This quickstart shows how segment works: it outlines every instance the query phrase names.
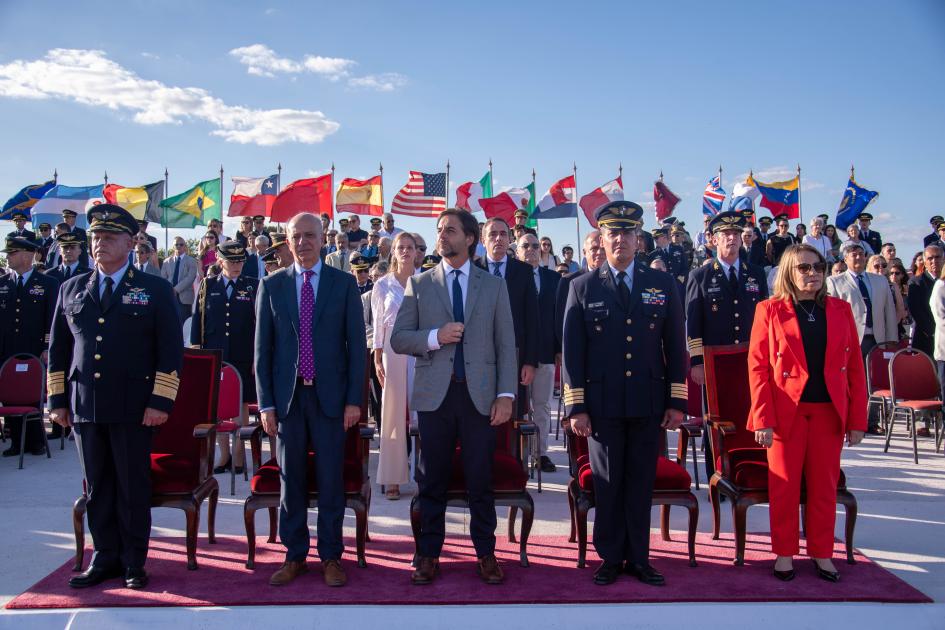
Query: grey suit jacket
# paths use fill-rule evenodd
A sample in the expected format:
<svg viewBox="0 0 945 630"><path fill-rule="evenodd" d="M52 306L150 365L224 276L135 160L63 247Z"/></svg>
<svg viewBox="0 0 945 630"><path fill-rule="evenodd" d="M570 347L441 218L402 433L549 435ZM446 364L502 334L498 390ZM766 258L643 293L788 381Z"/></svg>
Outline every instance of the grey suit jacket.
<svg viewBox="0 0 945 630"><path fill-rule="evenodd" d="M193 286L196 280L198 273L198 263L193 257L186 255L181 258L180 268L177 285L173 284L173 278L175 263L175 257L167 258L161 268L160 275L166 280L171 283L180 301L185 304L192 304L194 300L194 293Z"/></svg>
<svg viewBox="0 0 945 630"><path fill-rule="evenodd" d="M148 264L147 262L143 271L146 273L158 276L162 276L161 269L157 266L149 262ZM173 274L173 268L170 273Z"/></svg>
<svg viewBox="0 0 945 630"><path fill-rule="evenodd" d="M326 256L324 261L327 265L345 272L347 274L350 270L350 265L349 258L353 250L348 250L344 253L336 251L331 253Z"/></svg>
<svg viewBox="0 0 945 630"><path fill-rule="evenodd" d="M898 341L898 320L896 312L896 304L892 295L889 281L881 275L865 272L864 277L868 280L872 304L873 332L876 342ZM866 322L866 306L857 284L846 271L843 275L827 277L827 290L829 295L842 299L851 304L860 340L862 341Z"/></svg>
<svg viewBox="0 0 945 630"><path fill-rule="evenodd" d="M465 362L466 384L475 407L480 414L489 415L494 401L499 393L514 394L517 390L517 363L513 322L508 294L503 280L471 264L464 309L465 330L462 342ZM456 344L448 344L430 352L428 342L429 332L453 321L452 301L443 264L410 279L390 339L394 352L416 356L414 384L410 407L417 411L435 411L441 406L450 385Z"/></svg>

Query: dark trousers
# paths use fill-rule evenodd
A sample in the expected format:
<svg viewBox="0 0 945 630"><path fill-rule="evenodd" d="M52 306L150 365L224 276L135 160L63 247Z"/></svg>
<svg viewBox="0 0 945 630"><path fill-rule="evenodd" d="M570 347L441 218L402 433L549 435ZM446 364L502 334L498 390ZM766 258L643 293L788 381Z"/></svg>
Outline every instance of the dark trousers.
<svg viewBox="0 0 945 630"><path fill-rule="evenodd" d="M865 335L861 341L861 353L865 363L867 357L869 353L877 344L875 338L872 334L867 334L869 335Z"/></svg>
<svg viewBox="0 0 945 630"><path fill-rule="evenodd" d="M590 460L594 483L596 512L594 521L593 540L596 552L607 563L618 564L623 561L644 564L648 562L650 517L652 494L655 479L659 442L660 418L655 416L646 418L592 418L593 433L588 441Z"/></svg>
<svg viewBox="0 0 945 630"><path fill-rule="evenodd" d="M186 319L192 315L193 305L191 304L186 304L180 301L178 297L178 310L180 318L182 324Z"/></svg>
<svg viewBox="0 0 945 630"><path fill-rule="evenodd" d="M278 419L277 447L281 476L279 531L281 541L286 548L286 561L302 561L306 559L310 546L307 514L308 504L308 453L311 448L315 453L315 471L318 493L317 520L317 547L319 558L323 561L341 558L343 551L343 523L345 504L343 481L343 466L345 439L343 418L326 416L319 403L315 387L297 384L287 417Z"/></svg>
<svg viewBox="0 0 945 630"><path fill-rule="evenodd" d="M151 524L151 488L150 457L154 430L137 423L83 423L75 424L76 439L83 466L87 487L87 519L94 546L92 566L106 569L113 567L140 568L144 566L147 556Z"/></svg>
<svg viewBox="0 0 945 630"><path fill-rule="evenodd" d="M478 413L470 396L466 383L454 382L450 385L443 402L435 412L418 412L420 442L419 463L416 474L419 490L419 504L421 515L421 532L419 540L419 555L427 557L439 557L445 537L445 514L455 446L458 438L461 446L462 462L470 514L470 534L478 557L493 554L495 549L496 514L492 484L492 470L496 441L496 430L490 424L489 417Z"/></svg>

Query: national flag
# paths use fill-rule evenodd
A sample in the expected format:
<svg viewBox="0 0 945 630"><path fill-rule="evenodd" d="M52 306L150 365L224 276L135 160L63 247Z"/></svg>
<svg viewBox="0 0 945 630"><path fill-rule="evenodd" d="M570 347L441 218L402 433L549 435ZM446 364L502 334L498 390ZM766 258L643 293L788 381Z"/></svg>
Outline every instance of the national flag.
<svg viewBox="0 0 945 630"><path fill-rule="evenodd" d="M485 175L477 182L466 182L458 187L456 193L456 207L460 209L464 209L472 213L481 211L482 207L480 203L480 199L492 197L492 179L491 172L487 171Z"/></svg>
<svg viewBox="0 0 945 630"><path fill-rule="evenodd" d="M381 216L383 212L382 181L381 176L377 175L366 180L359 180L351 178L343 179L338 189L336 197L336 208L339 213L346 212L376 216Z"/></svg>
<svg viewBox="0 0 945 630"><path fill-rule="evenodd" d="M710 179L705 189L703 197L703 214L712 216L721 212L723 204L726 198L726 192L721 188L720 177L721 176L717 175Z"/></svg>
<svg viewBox="0 0 945 630"><path fill-rule="evenodd" d="M537 229L537 219L534 215L536 206L535 182L534 181L525 187L528 192L528 199L524 206L525 210L529 213L525 223L525 226L530 228Z"/></svg>
<svg viewBox="0 0 945 630"><path fill-rule="evenodd" d="M296 180L284 188L272 202L270 215L273 222L286 222L300 212L310 212L317 215L326 214L332 217L332 174L327 174L318 177Z"/></svg>
<svg viewBox="0 0 945 630"><path fill-rule="evenodd" d="M758 199L760 193L754 182L752 175L749 175L747 179L743 182L738 182L733 186L732 195L733 198L742 197L748 197L753 202Z"/></svg>
<svg viewBox="0 0 945 630"><path fill-rule="evenodd" d="M848 226L856 221L860 214L864 212L869 204L873 201L878 194L878 192L865 189L857 184L851 175L848 185L844 193L837 213L836 222L836 226L838 230L845 230Z"/></svg>
<svg viewBox="0 0 945 630"><path fill-rule="evenodd" d="M446 173L428 174L416 171L410 171L407 182L394 197L391 204L391 212L419 217L437 217L446 207Z"/></svg>
<svg viewBox="0 0 945 630"><path fill-rule="evenodd" d="M116 184L109 184L104 187L103 194L107 202L123 207L139 221L160 222L163 212L160 204L164 196L164 180L138 187L126 187Z"/></svg>
<svg viewBox="0 0 945 630"><path fill-rule="evenodd" d="M5 203L0 211L0 220L11 220L13 211L25 212L28 218L31 218L31 210L36 203L51 189L56 185L55 181L51 180L42 184L26 186L18 192Z"/></svg>
<svg viewBox="0 0 945 630"><path fill-rule="evenodd" d="M279 175L273 175L263 178L231 177L234 187L227 216L253 216L257 215L270 216L273 203L279 191Z"/></svg>
<svg viewBox="0 0 945 630"><path fill-rule="evenodd" d="M516 210L523 209L528 210L532 196L533 183L525 188L513 188L501 192L493 197L481 199L479 203L487 218L500 218L510 225L514 225L514 214Z"/></svg>
<svg viewBox="0 0 945 630"><path fill-rule="evenodd" d="M61 185L57 185L50 189L32 208L32 222L35 227L44 221L53 225L62 222L62 211L67 208L77 213L76 225L83 228L87 227L87 221L85 215L86 209L104 202L104 184L92 186L74 187Z"/></svg>
<svg viewBox="0 0 945 630"><path fill-rule="evenodd" d="M780 182L764 183L754 180L755 185L761 194L762 199L760 206L769 210L773 216L786 215L788 219L796 219L800 217L799 176L789 180Z"/></svg>
<svg viewBox="0 0 945 630"><path fill-rule="evenodd" d="M653 194L655 203L655 212L657 221L660 222L664 219L672 215L674 209L681 199L669 189L662 180L657 180L654 184Z"/></svg>
<svg viewBox="0 0 945 630"><path fill-rule="evenodd" d="M614 201L621 201L624 199L622 183L622 177L619 177L606 183L581 197L579 204L581 208L592 227L597 228L597 222L595 216L596 211L608 203Z"/></svg>
<svg viewBox="0 0 945 630"><path fill-rule="evenodd" d="M574 175L569 175L553 184L538 202L532 217L538 219L572 218L577 216L577 196L575 179Z"/></svg>
<svg viewBox="0 0 945 630"><path fill-rule="evenodd" d="M211 219L222 220L222 199L221 182L218 177L198 184L184 192L164 200L160 204L164 211L161 221L162 227L179 228L193 228L197 225L207 225Z"/></svg>

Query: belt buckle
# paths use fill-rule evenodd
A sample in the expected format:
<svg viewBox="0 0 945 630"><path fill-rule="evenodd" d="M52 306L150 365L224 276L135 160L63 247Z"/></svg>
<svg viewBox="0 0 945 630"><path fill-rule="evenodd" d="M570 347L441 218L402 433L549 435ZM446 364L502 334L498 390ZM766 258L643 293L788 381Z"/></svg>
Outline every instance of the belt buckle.
<svg viewBox="0 0 945 630"><path fill-rule="evenodd" d="M313 384L313 379L304 379L303 377L302 381L304 386L312 386Z"/></svg>

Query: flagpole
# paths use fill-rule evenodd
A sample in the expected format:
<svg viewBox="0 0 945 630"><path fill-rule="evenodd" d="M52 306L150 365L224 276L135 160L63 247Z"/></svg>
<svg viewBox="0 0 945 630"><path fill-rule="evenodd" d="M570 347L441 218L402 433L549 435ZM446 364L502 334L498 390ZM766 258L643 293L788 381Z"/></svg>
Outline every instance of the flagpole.
<svg viewBox="0 0 945 630"><path fill-rule="evenodd" d="M446 185L445 189L446 197L445 204L448 209L450 207L449 202L449 194L450 172L450 162L448 158L446 165Z"/></svg>
<svg viewBox="0 0 945 630"><path fill-rule="evenodd" d="M384 205L384 200L383 177L383 167L382 163L379 163L379 171L381 183L381 202L382 214L385 210Z"/></svg>
<svg viewBox="0 0 945 630"><path fill-rule="evenodd" d="M104 174L104 182L107 187L108 184L108 178L107 169Z"/></svg>
<svg viewBox="0 0 945 630"><path fill-rule="evenodd" d="M169 230L166 219L163 219L167 209L162 208L162 217L165 229L165 254L166 256L169 248ZM168 180L169 174L166 166L164 176L164 186L163 197L162 201L167 199L168 195Z"/></svg>
<svg viewBox="0 0 945 630"><path fill-rule="evenodd" d="M280 161L277 165L277 173L276 192L277 196L281 191L281 176L282 166ZM280 222L280 228L279 226L280 231L282 230ZM271 208L270 210L270 220L271 218Z"/></svg>
<svg viewBox="0 0 945 630"><path fill-rule="evenodd" d="M537 195L536 181L536 172L533 166L532 173L532 190L535 191L534 194ZM536 225L536 234L540 240L540 230L539 223L537 219L535 219ZM531 199L530 203L534 204L535 199Z"/></svg>
<svg viewBox="0 0 945 630"><path fill-rule="evenodd" d="M718 170L719 186L720 189L723 189L722 177L723 171L721 163ZM723 201L723 206L724 204L724 199Z"/></svg>
<svg viewBox="0 0 945 630"><path fill-rule="evenodd" d="M581 240L580 215L579 198L577 190L577 173L576 162L573 162L572 168L575 188L575 193L576 215L575 213L577 242L575 246L578 248L578 252L579 260L582 253L583 255L583 248Z"/></svg>
<svg viewBox="0 0 945 630"><path fill-rule="evenodd" d="M56 168L54 168L54 185L58 185L58 173Z"/></svg>
<svg viewBox="0 0 945 630"><path fill-rule="evenodd" d="M332 161L331 168L331 223L332 229L335 229L335 194L334 186L335 166Z"/></svg>
<svg viewBox="0 0 945 630"><path fill-rule="evenodd" d="M801 168L798 162L797 167L798 191L798 202L799 218L802 224L804 223L803 216L803 211L801 201Z"/></svg>
<svg viewBox="0 0 945 630"><path fill-rule="evenodd" d="M221 216L220 220L221 224L221 233L222 231L222 220L223 216L222 209L222 205L224 194L224 187L223 183L224 171L223 166L221 163L220 172L220 185L221 207ZM222 238L220 238L219 241L222 242ZM220 236L222 237L222 232Z"/></svg>

